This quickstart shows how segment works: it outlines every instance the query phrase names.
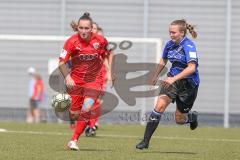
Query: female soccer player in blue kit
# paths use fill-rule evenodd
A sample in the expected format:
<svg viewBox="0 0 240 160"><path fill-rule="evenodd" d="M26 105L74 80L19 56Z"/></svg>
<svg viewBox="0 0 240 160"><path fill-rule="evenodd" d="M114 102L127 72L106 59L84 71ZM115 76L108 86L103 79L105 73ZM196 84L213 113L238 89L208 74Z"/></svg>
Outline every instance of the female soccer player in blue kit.
<svg viewBox="0 0 240 160"><path fill-rule="evenodd" d="M143 140L138 144L136 146L137 149L141 149L148 148L151 137L158 126L161 116L167 107L171 102L176 102L176 106L175 119L177 124L185 124L189 123L192 130L196 129L198 125L197 115L197 111L191 112L192 107L197 96L197 93L200 81L198 71L198 62L197 53L195 45L191 40L186 37L187 31L189 31L193 38L197 38L197 34L194 30L194 27L186 22L185 20L175 20L170 24L169 31L170 36L171 40L167 42L164 49L162 57L156 70L151 82L151 85L155 85L157 81L159 75L167 63L168 59L172 64L172 65L167 75L167 78L163 81L157 102L157 103L149 118L145 131Z"/></svg>

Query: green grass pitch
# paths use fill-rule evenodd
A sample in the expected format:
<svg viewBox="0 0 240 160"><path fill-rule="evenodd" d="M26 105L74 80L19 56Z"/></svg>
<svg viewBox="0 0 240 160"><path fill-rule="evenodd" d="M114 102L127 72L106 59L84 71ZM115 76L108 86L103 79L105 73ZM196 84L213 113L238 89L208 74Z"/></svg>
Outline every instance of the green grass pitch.
<svg viewBox="0 0 240 160"><path fill-rule="evenodd" d="M67 150L66 143L70 140L72 133L67 124L30 124L11 122L0 122L0 128L8 131L0 131L0 159L3 160L89 160L161 160L240 160L240 128L231 128L231 129L199 127L195 131L191 131L188 126L166 126L160 125L154 135L152 139L148 150L136 150L135 146L140 140L146 127L138 125L101 125L96 137L86 137L82 135L79 142L80 151L71 151Z"/></svg>

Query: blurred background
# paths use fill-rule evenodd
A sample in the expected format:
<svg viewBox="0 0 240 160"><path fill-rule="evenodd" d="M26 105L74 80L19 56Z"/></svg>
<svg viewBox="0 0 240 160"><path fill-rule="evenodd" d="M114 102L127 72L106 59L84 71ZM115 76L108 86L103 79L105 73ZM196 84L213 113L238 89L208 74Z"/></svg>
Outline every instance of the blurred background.
<svg viewBox="0 0 240 160"><path fill-rule="evenodd" d="M168 29L170 23L176 19L185 19L190 23L196 25L196 30L198 33L198 38L194 41L197 45L199 61L199 67L201 82L197 99L194 107L200 114L200 125L232 127L240 127L240 109L239 105L240 85L239 63L240 57L239 53L240 47L239 42L240 38L240 1L236 0L173 0L169 1L159 0L123 0L119 1L105 0L7 0L0 0L0 72L1 76L0 81L0 120L15 121L26 121L26 112L29 107L28 90L29 77L28 72L28 67L34 67L41 75L43 79L46 93L45 100L40 107L42 112L41 121L48 122L56 122L58 121L51 107L51 96L56 93L49 87L48 83L50 71L49 63L57 60L64 43L62 36L70 36L73 32L70 26L71 20L76 20L86 11L90 12L92 17L103 29L108 40L117 44L123 40L131 40L131 38L140 38L132 40L133 44L131 48L127 50L121 50L118 46L114 54L125 54L128 58L128 63L156 63L161 55L161 52L157 49L160 42L161 48L169 38ZM105 115L101 119L102 123L141 123L143 115L153 109L154 105L154 98L138 98L135 106L129 106L119 96L119 104L113 111ZM175 105L171 105L167 110L170 115L175 109ZM128 75L133 77L141 75L142 71ZM174 120L166 120L162 123L174 124ZM116 95L118 94L113 90L108 90ZM39 36L44 39L39 40ZM53 36L56 38L52 41Z"/></svg>

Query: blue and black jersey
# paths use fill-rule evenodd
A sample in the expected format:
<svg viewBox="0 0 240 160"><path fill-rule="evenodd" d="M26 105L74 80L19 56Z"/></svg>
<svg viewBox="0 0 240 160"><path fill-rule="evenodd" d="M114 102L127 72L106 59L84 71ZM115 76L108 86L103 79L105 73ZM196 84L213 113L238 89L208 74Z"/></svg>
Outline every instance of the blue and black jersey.
<svg viewBox="0 0 240 160"><path fill-rule="evenodd" d="M197 53L195 45L191 40L186 37L178 44L177 44L171 40L167 42L167 43L165 46L162 57L164 59L168 59L172 64L172 65L168 74L168 75L173 76L175 76L184 70L187 66L190 61L195 61L197 66L196 71L192 74L186 77L187 79L191 79L191 80L195 86L199 86L200 81L199 77L198 68L198 62Z"/></svg>

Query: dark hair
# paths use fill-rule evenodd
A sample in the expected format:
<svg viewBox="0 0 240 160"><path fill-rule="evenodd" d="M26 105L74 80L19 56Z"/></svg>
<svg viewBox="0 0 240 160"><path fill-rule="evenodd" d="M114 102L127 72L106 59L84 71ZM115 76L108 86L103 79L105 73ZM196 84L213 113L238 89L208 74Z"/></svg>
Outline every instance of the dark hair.
<svg viewBox="0 0 240 160"><path fill-rule="evenodd" d="M90 13L86 12L79 18L78 22L79 24L80 20L88 20L92 23L91 24L93 23L91 16L90 18Z"/></svg>
<svg viewBox="0 0 240 160"><path fill-rule="evenodd" d="M88 20L92 23L91 24L93 23L91 16L90 18L90 13L86 12L79 18L78 23L76 21L72 21L70 24L70 25L72 28L74 32L78 31L78 24L80 21L81 20Z"/></svg>
<svg viewBox="0 0 240 160"><path fill-rule="evenodd" d="M188 30L190 34L191 34L193 38L197 38L197 33L194 29L195 26L191 25L192 24L187 23L185 19L180 19L182 20L175 20L170 24L173 25L177 25L179 26L179 30L184 32L184 36L186 36L187 32L187 30Z"/></svg>

